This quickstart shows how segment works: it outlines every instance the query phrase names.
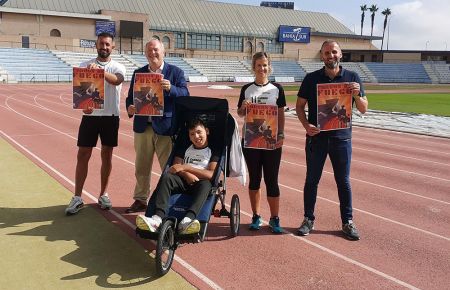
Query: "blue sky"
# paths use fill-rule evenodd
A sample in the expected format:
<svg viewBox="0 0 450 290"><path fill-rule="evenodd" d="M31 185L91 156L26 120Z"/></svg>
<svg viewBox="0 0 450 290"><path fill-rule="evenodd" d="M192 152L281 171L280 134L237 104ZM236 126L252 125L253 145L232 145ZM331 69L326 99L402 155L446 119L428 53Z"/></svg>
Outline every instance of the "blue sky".
<svg viewBox="0 0 450 290"><path fill-rule="evenodd" d="M341 1L333 0L299 0L295 1L286 1L295 3L295 9L328 13L357 34L360 34L360 27L361 13L360 6L365 4L369 6L374 4L378 6L379 10L375 16L374 35L381 36L383 28L384 16L380 12L386 8L390 8L392 12L391 17L389 31L389 49L410 50L450 50L450 1L446 0L375 0L371 1L345 0ZM229 0L210 0L210 1L242 4L259 6L261 1ZM363 33L366 35L370 35L371 18L368 10L366 14ZM381 41L375 41L374 44L380 48L381 46ZM387 37L386 31L384 48L386 49Z"/></svg>

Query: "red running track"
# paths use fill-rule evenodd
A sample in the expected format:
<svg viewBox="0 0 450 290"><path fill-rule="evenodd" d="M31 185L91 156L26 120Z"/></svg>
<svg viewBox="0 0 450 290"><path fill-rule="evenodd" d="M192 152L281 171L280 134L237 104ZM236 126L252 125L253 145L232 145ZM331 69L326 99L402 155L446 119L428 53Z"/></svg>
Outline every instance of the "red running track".
<svg viewBox="0 0 450 290"><path fill-rule="evenodd" d="M199 288L248 289L289 289L312 288L355 289L417 288L436 289L449 288L448 271L450 267L450 139L356 127L353 130L353 144L352 179L354 207L354 217L363 238L356 242L346 240L341 233L337 193L330 164L327 160L320 186L316 210L316 229L308 238L293 235L303 217L302 190L305 174L304 131L296 118L287 116L280 177L281 195L280 219L286 233L280 236L271 235L266 224L258 233L247 230L251 212L246 189L233 179L227 179L228 200L233 193L239 193L241 201L241 231L238 237L230 239L228 219L212 218L205 242L179 247L173 269ZM0 135L71 191L73 186L76 151L76 136L82 112L71 110L71 87L67 85L0 85ZM114 206L110 212L98 211L107 219L134 238L134 215L123 213L131 202L134 183L134 158L132 122L123 112L120 126L119 147L114 151L112 176L108 190ZM85 202L94 203L99 190L99 150L94 150L85 189L94 199L85 196ZM238 90L211 90L203 86L190 84L191 95L218 96L236 95ZM266 222L269 217L268 205L262 202L262 216ZM229 97L231 113L235 114L237 99ZM156 184L160 169L155 165L151 184ZM144 248L153 248L149 241L140 240ZM124 96L121 102L124 113ZM123 96L128 90L124 87Z"/></svg>

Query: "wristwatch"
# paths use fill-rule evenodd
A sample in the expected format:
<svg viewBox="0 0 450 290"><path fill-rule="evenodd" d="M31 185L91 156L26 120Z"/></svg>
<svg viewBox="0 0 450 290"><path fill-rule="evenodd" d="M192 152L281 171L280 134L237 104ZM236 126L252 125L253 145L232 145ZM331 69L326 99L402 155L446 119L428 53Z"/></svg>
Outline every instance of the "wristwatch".
<svg viewBox="0 0 450 290"><path fill-rule="evenodd" d="M282 132L281 132L277 134L279 140L280 139L284 139L285 137L284 133Z"/></svg>

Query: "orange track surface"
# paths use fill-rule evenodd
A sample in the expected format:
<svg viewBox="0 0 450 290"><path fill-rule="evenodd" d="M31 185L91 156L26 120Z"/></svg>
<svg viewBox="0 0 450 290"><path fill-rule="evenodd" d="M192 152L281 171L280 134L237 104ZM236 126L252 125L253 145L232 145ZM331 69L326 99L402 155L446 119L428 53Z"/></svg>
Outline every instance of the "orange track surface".
<svg viewBox="0 0 450 290"><path fill-rule="evenodd" d="M412 288L441 289L449 287L448 272L450 265L450 139L353 127L353 147L352 176L354 218L362 237L360 241L352 242L345 239L340 232L340 224L338 198L330 164L327 160L319 189L319 196L316 207L316 230L307 238L294 236L303 214L302 191L305 174L304 131L297 119L288 117L286 121L285 140L279 179L281 192L280 218L286 234L279 236L272 235L266 225L258 232L247 231L251 211L246 189L234 179L227 179L228 203L233 193L238 193L241 200L241 231L238 237L230 239L228 219L212 218L205 243L182 246L176 252L178 259L172 268L194 285L203 289L213 287L228 289L284 289L317 288L350 289ZM82 112L71 110L71 87L67 85L0 85L0 135L66 187L72 191L77 147L75 142ZM131 204L134 181L134 156L132 122L125 113L124 105L127 86L123 90L119 145L114 151L113 169L108 190L113 202L113 211L101 213L121 230L134 237L134 214L124 214L125 208ZM94 150L85 189L96 198L99 188L100 150ZM210 90L201 85L191 84L191 95L218 96L237 95L239 90ZM265 197L262 201L262 215L265 221L270 217ZM232 115L236 115L237 98L229 98ZM151 184L156 185L159 171L156 160ZM150 241L139 240L144 247L151 248ZM85 201L93 203L88 197ZM43 161L37 160L31 153Z"/></svg>

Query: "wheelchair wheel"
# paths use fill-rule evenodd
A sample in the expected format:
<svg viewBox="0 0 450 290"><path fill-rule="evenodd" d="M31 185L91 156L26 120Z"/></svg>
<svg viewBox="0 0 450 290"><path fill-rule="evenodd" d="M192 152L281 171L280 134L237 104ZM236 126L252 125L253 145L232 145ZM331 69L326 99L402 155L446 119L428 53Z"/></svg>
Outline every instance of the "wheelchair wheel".
<svg viewBox="0 0 450 290"><path fill-rule="evenodd" d="M155 258L156 262L156 269L159 276L163 276L169 271L173 261L174 255L176 249L175 238L174 239L175 233L174 222L170 220L166 220L160 227L159 235L157 242Z"/></svg>
<svg viewBox="0 0 450 290"><path fill-rule="evenodd" d="M237 194L233 194L231 201L230 212L230 223L231 233L233 237L237 236L239 232L240 218L240 205L239 198Z"/></svg>

